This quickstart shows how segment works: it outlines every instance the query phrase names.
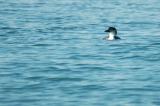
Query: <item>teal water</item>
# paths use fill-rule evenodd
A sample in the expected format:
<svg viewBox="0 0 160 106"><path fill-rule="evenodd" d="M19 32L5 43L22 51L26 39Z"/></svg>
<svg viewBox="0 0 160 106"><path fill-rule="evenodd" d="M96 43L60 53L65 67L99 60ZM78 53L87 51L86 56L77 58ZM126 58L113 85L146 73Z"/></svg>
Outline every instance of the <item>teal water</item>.
<svg viewBox="0 0 160 106"><path fill-rule="evenodd" d="M0 0L0 106L160 106L160 24L160 0L132 0L128 1L120 0L42 0ZM105 36L104 30L109 26L115 26L118 30L118 35L123 39L118 41L105 41L101 39Z"/></svg>

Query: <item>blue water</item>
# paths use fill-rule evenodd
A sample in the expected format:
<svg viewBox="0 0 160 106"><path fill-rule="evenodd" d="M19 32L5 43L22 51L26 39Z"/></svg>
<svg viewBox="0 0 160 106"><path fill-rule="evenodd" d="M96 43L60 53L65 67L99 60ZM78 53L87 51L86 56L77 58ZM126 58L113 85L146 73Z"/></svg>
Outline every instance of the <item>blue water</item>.
<svg viewBox="0 0 160 106"><path fill-rule="evenodd" d="M120 0L0 0L0 106L160 106L160 24L160 0L132 0L128 1ZM106 41L101 39L105 36L104 30L109 26L115 26L118 30L118 35L123 39L118 41Z"/></svg>

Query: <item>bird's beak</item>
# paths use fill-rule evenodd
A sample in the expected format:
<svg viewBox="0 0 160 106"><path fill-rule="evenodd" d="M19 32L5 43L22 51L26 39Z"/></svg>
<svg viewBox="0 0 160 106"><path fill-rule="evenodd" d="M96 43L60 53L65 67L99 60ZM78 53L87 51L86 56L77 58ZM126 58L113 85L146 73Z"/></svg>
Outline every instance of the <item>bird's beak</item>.
<svg viewBox="0 0 160 106"><path fill-rule="evenodd" d="M107 30L103 31L105 32L109 32L108 28Z"/></svg>

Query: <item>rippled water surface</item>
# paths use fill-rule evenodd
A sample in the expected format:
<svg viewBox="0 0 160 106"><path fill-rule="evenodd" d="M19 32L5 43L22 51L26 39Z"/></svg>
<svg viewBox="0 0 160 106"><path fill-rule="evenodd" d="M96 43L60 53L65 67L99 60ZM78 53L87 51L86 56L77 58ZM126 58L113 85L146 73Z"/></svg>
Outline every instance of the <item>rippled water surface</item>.
<svg viewBox="0 0 160 106"><path fill-rule="evenodd" d="M160 0L100 0L0 0L0 106L160 106L160 25ZM101 39L105 36L104 30L109 26L115 26L118 30L118 35L123 39L118 41L105 41Z"/></svg>

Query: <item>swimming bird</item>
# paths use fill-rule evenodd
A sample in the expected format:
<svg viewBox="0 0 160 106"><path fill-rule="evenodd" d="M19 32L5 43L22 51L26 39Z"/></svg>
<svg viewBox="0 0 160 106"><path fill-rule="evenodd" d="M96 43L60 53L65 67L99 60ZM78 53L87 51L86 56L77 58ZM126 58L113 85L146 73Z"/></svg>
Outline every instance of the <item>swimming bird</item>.
<svg viewBox="0 0 160 106"><path fill-rule="evenodd" d="M108 34L107 36L102 39L106 40L116 40L121 39L121 38L117 36L117 29L114 27L110 27L106 30L104 31L109 33Z"/></svg>

